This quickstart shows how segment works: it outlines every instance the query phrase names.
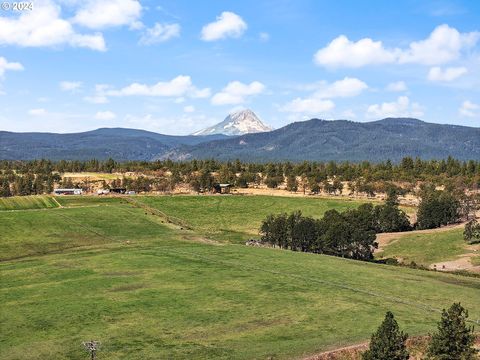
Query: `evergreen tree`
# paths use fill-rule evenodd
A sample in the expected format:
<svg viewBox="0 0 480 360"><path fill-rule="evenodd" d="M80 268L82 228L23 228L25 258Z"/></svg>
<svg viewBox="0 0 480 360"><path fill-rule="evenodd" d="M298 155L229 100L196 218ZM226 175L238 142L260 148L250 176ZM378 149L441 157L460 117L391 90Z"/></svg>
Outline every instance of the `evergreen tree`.
<svg viewBox="0 0 480 360"><path fill-rule="evenodd" d="M466 323L468 316L468 311L463 308L460 303L455 303L447 310L443 310L441 319L438 325L438 332L433 335L427 353L429 359L436 360L471 360L476 359L477 350L473 347L475 339L473 326L469 328Z"/></svg>
<svg viewBox="0 0 480 360"><path fill-rule="evenodd" d="M298 190L298 183L295 176L293 175L289 175L287 179L287 183L286 187L288 191L295 192Z"/></svg>
<svg viewBox="0 0 480 360"><path fill-rule="evenodd" d="M5 177L3 177L0 186L0 197L8 197L12 195L10 189L10 185L8 179Z"/></svg>
<svg viewBox="0 0 480 360"><path fill-rule="evenodd" d="M384 320L376 332L372 335L369 349L361 355L363 360L409 360L409 355L405 343L408 335L400 331L398 324L394 318L394 316L391 312L387 312Z"/></svg>

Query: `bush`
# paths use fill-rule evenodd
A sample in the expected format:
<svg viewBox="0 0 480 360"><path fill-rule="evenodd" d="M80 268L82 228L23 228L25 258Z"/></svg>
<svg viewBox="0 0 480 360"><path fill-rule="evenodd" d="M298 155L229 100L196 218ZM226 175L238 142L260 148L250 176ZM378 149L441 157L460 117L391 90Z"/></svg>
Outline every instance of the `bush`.
<svg viewBox="0 0 480 360"><path fill-rule="evenodd" d="M480 241L480 225L477 221L477 220L473 219L466 224L463 235L464 236L464 240L468 242L473 243Z"/></svg>

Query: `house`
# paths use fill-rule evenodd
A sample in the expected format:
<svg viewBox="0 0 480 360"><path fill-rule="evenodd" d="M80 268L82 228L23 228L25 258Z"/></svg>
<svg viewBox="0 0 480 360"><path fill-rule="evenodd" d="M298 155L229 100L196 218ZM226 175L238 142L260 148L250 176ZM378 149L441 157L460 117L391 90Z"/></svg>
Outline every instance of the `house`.
<svg viewBox="0 0 480 360"><path fill-rule="evenodd" d="M217 183L219 184L214 184L213 189L215 193L225 194L229 194L231 189L232 185L227 183Z"/></svg>
<svg viewBox="0 0 480 360"><path fill-rule="evenodd" d="M83 191L82 189L74 188L69 188L71 189L66 188L64 189L54 189L54 195L82 195Z"/></svg>

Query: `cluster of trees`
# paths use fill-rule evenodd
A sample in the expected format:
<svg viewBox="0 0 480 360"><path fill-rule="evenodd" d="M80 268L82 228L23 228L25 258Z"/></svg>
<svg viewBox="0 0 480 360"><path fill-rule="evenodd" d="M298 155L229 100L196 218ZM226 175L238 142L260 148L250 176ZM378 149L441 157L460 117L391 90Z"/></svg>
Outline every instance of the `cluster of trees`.
<svg viewBox="0 0 480 360"><path fill-rule="evenodd" d="M58 173L53 173L50 167L40 167L29 169L29 171L24 173L18 173L11 169L6 169L0 172L0 197L19 196L42 194L52 192L55 184L60 182L61 178Z"/></svg>
<svg viewBox="0 0 480 360"><path fill-rule="evenodd" d="M426 359L433 360L471 360L478 359L477 355L478 351L474 348L475 338L473 326L467 326L468 312L462 307L460 303L455 303L447 310L444 309L437 327L437 332L432 335L426 353ZM397 322L391 312L387 312L384 320L376 332L372 335L369 349L362 354L362 360L408 360L410 355L406 345L408 335L400 330Z"/></svg>
<svg viewBox="0 0 480 360"><path fill-rule="evenodd" d="M459 199L459 196L452 192L435 190L434 186L429 188L424 188L421 194L421 201L418 208L417 215L417 229L426 229L437 228L441 226L458 222L461 216L461 203Z"/></svg>
<svg viewBox="0 0 480 360"><path fill-rule="evenodd" d="M263 222L260 229L261 242L273 246L296 251L318 253L366 261L373 259L373 251L377 246L375 233L386 232L406 231L412 228L406 214L398 208L398 202L395 194L391 194L384 205L363 204L359 208L341 212L334 210L327 211L321 219L303 216L299 211L289 214L270 215Z"/></svg>

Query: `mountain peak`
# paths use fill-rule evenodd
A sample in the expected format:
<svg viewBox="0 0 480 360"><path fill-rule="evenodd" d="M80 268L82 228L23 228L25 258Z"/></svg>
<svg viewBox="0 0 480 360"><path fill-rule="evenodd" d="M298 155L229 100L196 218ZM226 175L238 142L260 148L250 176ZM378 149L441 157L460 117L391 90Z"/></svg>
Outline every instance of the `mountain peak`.
<svg viewBox="0 0 480 360"><path fill-rule="evenodd" d="M248 109L241 110L230 113L223 121L215 125L194 133L192 135L200 136L216 134L223 134L233 136L254 133L267 132L273 130L272 128L264 124L252 110Z"/></svg>

